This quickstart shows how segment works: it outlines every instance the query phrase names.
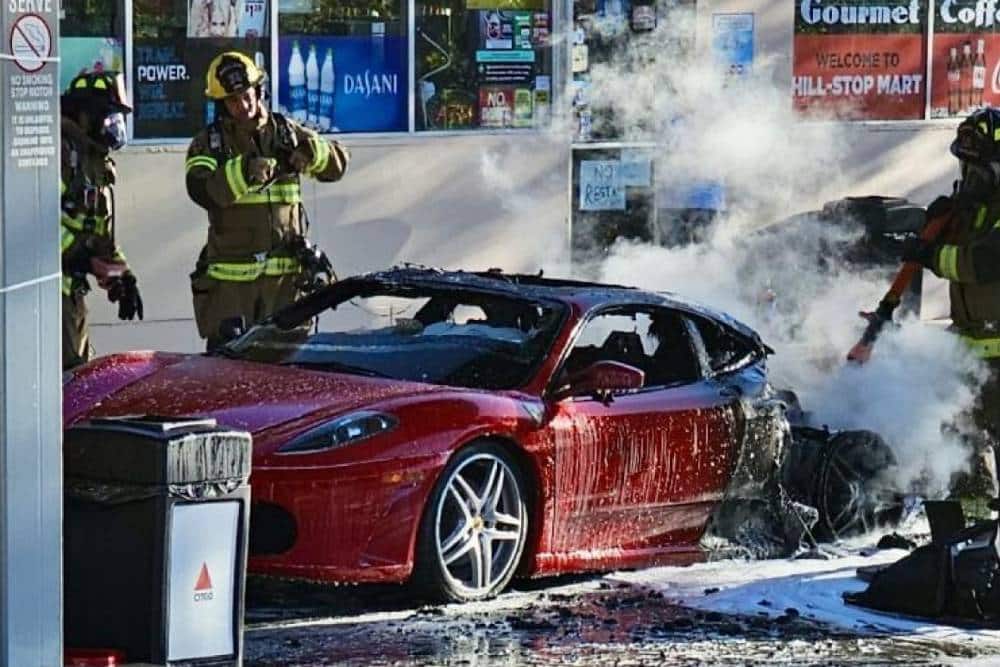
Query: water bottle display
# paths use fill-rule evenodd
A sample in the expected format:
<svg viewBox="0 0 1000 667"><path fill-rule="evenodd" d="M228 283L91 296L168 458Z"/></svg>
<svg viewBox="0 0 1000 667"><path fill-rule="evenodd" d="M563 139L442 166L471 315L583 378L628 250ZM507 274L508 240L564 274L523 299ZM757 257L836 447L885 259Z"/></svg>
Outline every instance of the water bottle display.
<svg viewBox="0 0 1000 667"><path fill-rule="evenodd" d="M319 100L318 117L319 128L324 131L329 131L333 129L335 84L335 68L332 48L327 48L320 74Z"/></svg>
<svg viewBox="0 0 1000 667"><path fill-rule="evenodd" d="M305 64L302 57L298 42L293 43L292 52L288 68L289 102L288 110L291 117L300 122L305 122L307 118L307 97Z"/></svg>
<svg viewBox="0 0 1000 667"><path fill-rule="evenodd" d="M307 120L310 125L316 126L318 123L319 99L319 67L316 52L315 44L311 44L309 48L309 52L305 67L307 115Z"/></svg>
<svg viewBox="0 0 1000 667"><path fill-rule="evenodd" d="M286 73L278 83L279 104L275 107L312 130L320 132L401 131L408 127L409 95L407 84L407 39L398 32L402 29L398 24L383 20L376 15L357 12L348 19L354 26L352 34L342 35L309 34L289 36L279 40L278 53L281 71Z"/></svg>
<svg viewBox="0 0 1000 667"><path fill-rule="evenodd" d="M372 66L380 70L383 67L385 58L385 46L386 26L384 22L376 21L371 24L372 56Z"/></svg>

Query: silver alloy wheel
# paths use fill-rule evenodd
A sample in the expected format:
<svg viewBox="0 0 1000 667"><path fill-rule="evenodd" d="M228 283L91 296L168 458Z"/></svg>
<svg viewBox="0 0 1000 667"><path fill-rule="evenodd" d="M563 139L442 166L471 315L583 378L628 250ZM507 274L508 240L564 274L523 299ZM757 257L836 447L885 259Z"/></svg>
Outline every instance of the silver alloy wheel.
<svg viewBox="0 0 1000 667"><path fill-rule="evenodd" d="M438 561L444 576L451 585L468 597L484 596L515 567L525 534L525 509L517 479L505 461L493 454L483 453L471 457L456 468L447 479L436 508L435 521L435 543Z"/></svg>

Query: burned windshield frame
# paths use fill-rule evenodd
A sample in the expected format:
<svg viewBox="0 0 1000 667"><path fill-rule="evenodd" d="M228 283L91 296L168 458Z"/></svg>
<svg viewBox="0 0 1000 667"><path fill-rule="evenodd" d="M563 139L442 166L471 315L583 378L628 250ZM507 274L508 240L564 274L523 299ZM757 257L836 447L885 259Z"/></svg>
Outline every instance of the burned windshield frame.
<svg viewBox="0 0 1000 667"><path fill-rule="evenodd" d="M314 319L328 311L336 311L339 307L356 299L375 297L430 298L429 304L424 304L412 318L421 321L431 315L435 304L452 302L456 304L481 305L486 311L492 304L501 308L514 307L518 309L544 309L540 315L544 320L536 336L526 343L537 349L530 350L530 359L517 379L500 387L478 387L495 389L514 389L530 383L551 353L552 348L567 320L569 309L566 304L558 300L462 285L447 285L401 283L377 281L365 278L349 278L305 297L248 330L245 334L221 347L216 353L232 358L245 358L252 347L260 348L260 335L279 337L289 335L288 348L303 343L312 335ZM287 363L286 352L281 352L270 358L252 358L246 360L264 363ZM477 387L469 384L449 382L446 376L439 379L425 381L437 384L450 384ZM446 320L431 317L424 325ZM283 346L275 346L275 352Z"/></svg>

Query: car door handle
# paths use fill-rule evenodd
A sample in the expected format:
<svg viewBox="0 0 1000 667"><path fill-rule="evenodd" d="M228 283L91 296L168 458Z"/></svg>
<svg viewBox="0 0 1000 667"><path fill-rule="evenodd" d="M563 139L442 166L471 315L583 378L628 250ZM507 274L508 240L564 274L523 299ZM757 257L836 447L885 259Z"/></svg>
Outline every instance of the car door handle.
<svg viewBox="0 0 1000 667"><path fill-rule="evenodd" d="M719 395L724 398L737 398L741 396L742 392L735 388L726 386L719 389Z"/></svg>

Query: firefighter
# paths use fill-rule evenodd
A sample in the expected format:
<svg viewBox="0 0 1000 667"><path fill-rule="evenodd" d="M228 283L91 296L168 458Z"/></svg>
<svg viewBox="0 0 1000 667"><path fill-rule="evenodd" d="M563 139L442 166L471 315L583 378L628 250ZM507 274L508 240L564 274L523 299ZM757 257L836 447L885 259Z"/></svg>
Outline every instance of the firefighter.
<svg viewBox="0 0 1000 667"><path fill-rule="evenodd" d="M126 141L125 114L132 112L125 93L123 75L115 72L82 72L72 79L61 99L61 225L63 370L70 369L89 360L93 353L88 334L88 313L84 297L91 287L86 276L92 274L111 302L118 304L118 317L124 320L143 319L143 306L135 277L115 239L116 214L113 188L116 180L115 164L109 153L124 146Z"/></svg>
<svg viewBox="0 0 1000 667"><path fill-rule="evenodd" d="M270 112L260 100L265 75L248 56L231 50L216 57L208 67L206 95L215 102L216 120L198 134L191 143L186 160L186 186L190 198L209 213L208 239L190 279L197 329L210 350L224 341L226 324L241 320L246 327L262 320L301 295L333 279L332 268L325 255L307 240L307 220L301 203L300 176L304 174L323 182L338 181L347 170L349 154L338 142L325 139L276 112Z"/></svg>
<svg viewBox="0 0 1000 667"><path fill-rule="evenodd" d="M988 367L989 375L979 394L972 416L982 438L976 444L971 473L960 477L952 488L953 494L961 498L981 500L998 497L995 450L1000 443L1000 109L984 108L973 113L960 124L950 150L960 161L961 176L951 197L939 197L928 209L928 218L950 215L951 221L943 238L932 241L909 240L904 247L903 259L919 262L939 276L949 281L952 327L969 347ZM973 506L975 513L983 514L983 506Z"/></svg>

